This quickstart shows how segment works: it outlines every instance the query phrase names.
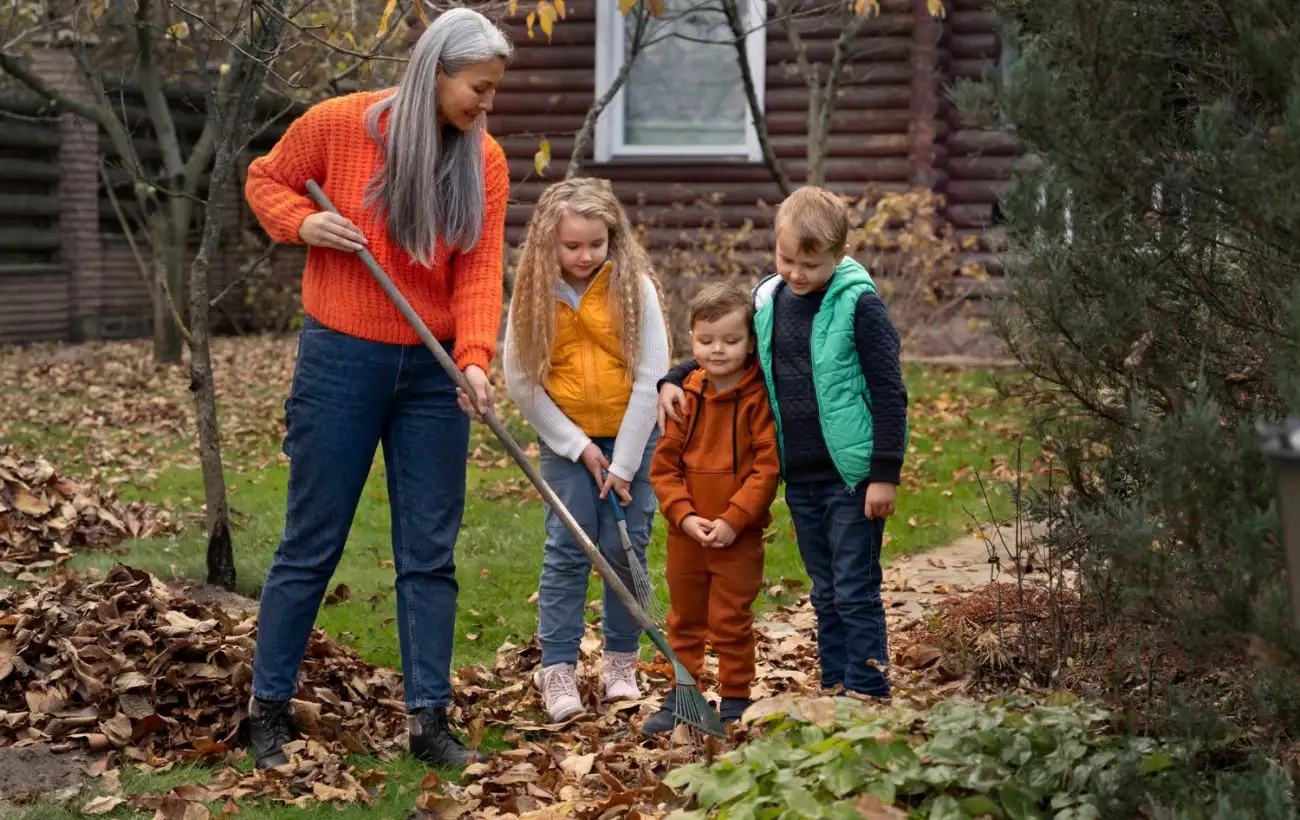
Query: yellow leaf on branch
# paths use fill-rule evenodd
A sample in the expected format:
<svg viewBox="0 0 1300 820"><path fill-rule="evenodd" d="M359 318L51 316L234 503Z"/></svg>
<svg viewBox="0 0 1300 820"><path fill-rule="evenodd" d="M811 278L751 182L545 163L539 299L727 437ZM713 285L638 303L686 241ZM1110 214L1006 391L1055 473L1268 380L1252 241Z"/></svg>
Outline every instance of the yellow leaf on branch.
<svg viewBox="0 0 1300 820"><path fill-rule="evenodd" d="M518 4L517 0L509 0L508 13L512 15L516 14L518 9Z"/></svg>
<svg viewBox="0 0 1300 820"><path fill-rule="evenodd" d="M382 12L376 37L381 38L388 32L391 17L397 5L397 0L387 0L386 4Z"/></svg>
<svg viewBox="0 0 1300 820"><path fill-rule="evenodd" d="M880 13L879 0L854 0L854 13L859 16L878 16ZM928 0L932 2L935 0Z"/></svg>
<svg viewBox="0 0 1300 820"><path fill-rule="evenodd" d="M551 147L548 139L543 137L539 143L538 149L534 156L534 165L538 174L544 174L545 170L549 165L551 161Z"/></svg>
<svg viewBox="0 0 1300 820"><path fill-rule="evenodd" d="M558 18L558 13L552 2L543 2L539 4L538 15L540 26L549 41L552 36L554 28L554 24Z"/></svg>
<svg viewBox="0 0 1300 820"><path fill-rule="evenodd" d="M942 18L946 16L946 11L943 0L927 0L927 5L929 12L932 16Z"/></svg>
<svg viewBox="0 0 1300 820"><path fill-rule="evenodd" d="M621 13L625 15L631 11L635 7L637 0L619 0L619 9Z"/></svg>
<svg viewBox="0 0 1300 820"><path fill-rule="evenodd" d="M180 21L168 27L167 32L171 37L177 40L185 40L189 36L190 30L187 21Z"/></svg>
<svg viewBox="0 0 1300 820"><path fill-rule="evenodd" d="M534 39L534 28L537 18L537 12L529 12L526 18L527 34L530 39Z"/></svg>

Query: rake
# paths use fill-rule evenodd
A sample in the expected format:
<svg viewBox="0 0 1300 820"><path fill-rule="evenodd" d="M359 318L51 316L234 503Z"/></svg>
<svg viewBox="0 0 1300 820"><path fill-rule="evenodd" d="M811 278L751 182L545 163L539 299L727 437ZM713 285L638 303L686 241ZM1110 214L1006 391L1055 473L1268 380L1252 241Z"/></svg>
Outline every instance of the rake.
<svg viewBox="0 0 1300 820"><path fill-rule="evenodd" d="M490 407L482 419L564 525L604 580L614 591L655 645L673 665L675 682L675 720L718 738L725 739L726 734L718 714L707 701L693 677L672 651L666 639L649 615L549 485L496 415ZM401 292L367 249L363 247L355 252L453 382L469 396L473 394L468 381ZM307 193L323 210L339 214L337 209L314 180L307 180Z"/></svg>
<svg viewBox="0 0 1300 820"><path fill-rule="evenodd" d="M625 512L615 493L609 492L606 498L615 519L621 542L628 561L635 595L642 608L657 623L661 623L666 615L660 602L656 595L646 567L639 559L630 539Z"/></svg>

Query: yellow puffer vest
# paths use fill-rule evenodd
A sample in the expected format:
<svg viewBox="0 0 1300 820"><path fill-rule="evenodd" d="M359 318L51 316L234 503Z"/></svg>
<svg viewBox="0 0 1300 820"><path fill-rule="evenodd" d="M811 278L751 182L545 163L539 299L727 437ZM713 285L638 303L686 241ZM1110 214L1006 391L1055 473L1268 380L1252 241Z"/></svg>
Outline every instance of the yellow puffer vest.
<svg viewBox="0 0 1300 820"><path fill-rule="evenodd" d="M618 330L610 322L610 283L612 276L612 262L606 262L593 278L580 300L576 312L566 301L557 299L555 336L550 361L550 369L543 386L564 414L591 438L616 437L631 395L632 381L627 373Z"/></svg>

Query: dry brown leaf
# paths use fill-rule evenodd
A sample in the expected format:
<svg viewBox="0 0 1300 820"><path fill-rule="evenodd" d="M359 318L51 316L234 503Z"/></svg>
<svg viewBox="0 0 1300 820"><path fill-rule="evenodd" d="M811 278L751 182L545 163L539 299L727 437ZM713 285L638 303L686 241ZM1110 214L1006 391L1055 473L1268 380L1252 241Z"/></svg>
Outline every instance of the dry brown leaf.
<svg viewBox="0 0 1300 820"><path fill-rule="evenodd" d="M80 813L88 815L100 815L109 813L119 806L127 802L124 798L112 795L105 795L93 799L89 801L81 807Z"/></svg>
<svg viewBox="0 0 1300 820"><path fill-rule="evenodd" d="M866 820L905 820L907 814L903 810L885 803L876 795L863 793L855 798L854 807L860 816Z"/></svg>

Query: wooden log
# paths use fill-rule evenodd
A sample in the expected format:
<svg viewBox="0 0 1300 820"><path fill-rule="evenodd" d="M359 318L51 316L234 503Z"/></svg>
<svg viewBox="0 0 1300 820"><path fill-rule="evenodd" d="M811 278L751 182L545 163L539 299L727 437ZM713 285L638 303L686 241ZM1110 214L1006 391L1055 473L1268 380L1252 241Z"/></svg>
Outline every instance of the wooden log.
<svg viewBox="0 0 1300 820"><path fill-rule="evenodd" d="M580 114L522 114L510 111L498 103L494 113L488 117L488 131L499 138L506 135L519 134L575 134L581 129L585 116L585 112Z"/></svg>
<svg viewBox="0 0 1300 820"><path fill-rule="evenodd" d="M704 167L691 168L701 163L670 159L653 165L639 166L612 164L601 166L600 175L616 180L647 182L661 179L666 175L681 176L694 175L710 184L733 182L762 182L772 179L769 170L762 164L713 162ZM847 158L830 157L826 162L826 177L846 182L907 181L912 171L908 158L892 157ZM536 173L531 159L509 159L511 179L524 179ZM807 161L796 159L784 163L787 174L793 179L806 179Z"/></svg>
<svg viewBox="0 0 1300 820"><path fill-rule="evenodd" d="M9 157L0 157L0 181L57 182L61 175L59 166L56 162L13 158Z"/></svg>
<svg viewBox="0 0 1300 820"><path fill-rule="evenodd" d="M989 8L981 8L973 10L963 9L954 11L948 15L948 24L952 32L959 34L976 33L982 34L999 31L1000 25L996 12Z"/></svg>
<svg viewBox="0 0 1300 820"><path fill-rule="evenodd" d="M518 43L506 73L507 78L513 72L528 71L569 70L586 69L594 74L595 58L594 46L569 46L554 44L547 46L544 41L540 46L530 43Z"/></svg>
<svg viewBox="0 0 1300 820"><path fill-rule="evenodd" d="M949 164L950 173L954 179L970 180L985 179L1007 180L1018 174L1032 172L1041 167L1041 161L1037 157L1023 155L1015 156L981 155L969 155L952 159Z"/></svg>
<svg viewBox="0 0 1300 820"><path fill-rule="evenodd" d="M873 135L832 134L827 141L828 156L837 158L906 156L909 148L905 134ZM772 136L772 146L777 157L781 159L805 159L808 138L802 135L777 134ZM531 160L538 147L538 137L534 135L497 136L508 157ZM554 163L566 160L571 153L575 138L565 133L548 137Z"/></svg>
<svg viewBox="0 0 1300 820"><path fill-rule="evenodd" d="M868 62L854 63L846 66L845 76L853 83L877 83L881 84L900 83L907 83L911 81L912 69L910 62L903 60L894 62ZM792 77L803 83L802 77L791 63L769 60L765 74L767 83L771 84L776 79Z"/></svg>
<svg viewBox="0 0 1300 820"><path fill-rule="evenodd" d="M512 65L503 76L498 91L498 100L504 95L517 92L534 93L548 93L590 90L594 88L595 78L594 66L574 68L564 68L548 66L539 69L521 70Z"/></svg>
<svg viewBox="0 0 1300 820"><path fill-rule="evenodd" d="M597 26L594 17L588 19L568 18L556 24L550 39L541 31L540 26L534 25L534 36L530 40L526 24L522 21L511 20L504 23L501 27L512 42L518 44L520 50L527 48L544 48L550 46L580 46L594 49L597 41Z"/></svg>
<svg viewBox="0 0 1300 820"><path fill-rule="evenodd" d="M595 99L592 91L567 91L541 94L518 91L503 91L496 96L495 105L516 115L544 115L549 118L554 115L584 117Z"/></svg>
<svg viewBox="0 0 1300 820"><path fill-rule="evenodd" d="M984 57L970 59L953 59L950 64L949 73L955 78L976 81L987 81L998 72L999 66L995 60Z"/></svg>
<svg viewBox="0 0 1300 820"><path fill-rule="evenodd" d="M0 216L58 217L62 209L57 195L45 195L21 193L8 193L0 192Z"/></svg>
<svg viewBox="0 0 1300 820"><path fill-rule="evenodd" d="M906 135L910 126L911 116L909 111L901 109L879 110L856 110L842 105L832 112L831 135L874 135L885 136ZM769 132L773 135L790 135L806 139L809 130L806 110L769 110L765 114Z"/></svg>
<svg viewBox="0 0 1300 820"><path fill-rule="evenodd" d="M0 267L0 279L10 277L20 279L28 277L67 277L70 273L69 269L64 266L52 263L36 264L22 264L2 263Z"/></svg>
<svg viewBox="0 0 1300 820"><path fill-rule="evenodd" d="M13 149L57 149L61 142L59 131L53 124L47 126L31 123L0 120L0 148Z"/></svg>
<svg viewBox="0 0 1300 820"><path fill-rule="evenodd" d="M627 180L614 178L613 183L614 191L625 207L670 207L678 203L689 205L699 200L720 205L746 205L759 209L758 202L779 203L782 198L779 188L770 179L760 182L738 183L699 182L687 184L672 182ZM511 202L518 203L534 203L543 189L556 181L560 175L550 175L545 179L533 179L514 183L511 188ZM862 196L868 185L860 182L847 181L832 177L825 186L833 192L847 196ZM908 182L878 182L870 186L879 193L903 193L910 189ZM598 170L602 177L616 176L615 169L611 167Z"/></svg>
<svg viewBox="0 0 1300 820"><path fill-rule="evenodd" d="M946 207L945 212L948 221L959 229L972 228L981 229L993 223L993 205L985 203L976 203L974 204L950 204Z"/></svg>
<svg viewBox="0 0 1300 820"><path fill-rule="evenodd" d="M0 110L20 116L29 117L56 118L57 114L48 102L25 88L10 91L0 91Z"/></svg>
<svg viewBox="0 0 1300 820"><path fill-rule="evenodd" d="M991 130L959 130L954 131L947 140L948 149L953 156L968 154L996 154L1001 155L1014 154L1020 151L1019 141L1012 132Z"/></svg>
<svg viewBox="0 0 1300 820"><path fill-rule="evenodd" d="M993 0L946 0L953 14L959 11L973 11L989 9L993 7Z"/></svg>
<svg viewBox="0 0 1300 820"><path fill-rule="evenodd" d="M953 34L951 49L955 59L982 58L997 60L1000 51L997 34L989 33L981 34L977 33Z"/></svg>
<svg viewBox="0 0 1300 820"><path fill-rule="evenodd" d="M954 180L949 182L947 191L948 201L953 204L996 203L1011 190L1012 182L988 180Z"/></svg>
<svg viewBox="0 0 1300 820"><path fill-rule="evenodd" d="M0 227L0 250L31 251L55 251L62 247L62 240L60 232L56 229L36 229L28 227Z"/></svg>
<svg viewBox="0 0 1300 820"><path fill-rule="evenodd" d="M906 109L910 106L912 95L910 86L906 84L891 85L859 85L840 88L835 105L843 110L876 111L894 109ZM769 112L786 110L806 112L808 108L807 89L800 87L770 89L766 95L765 110Z"/></svg>

